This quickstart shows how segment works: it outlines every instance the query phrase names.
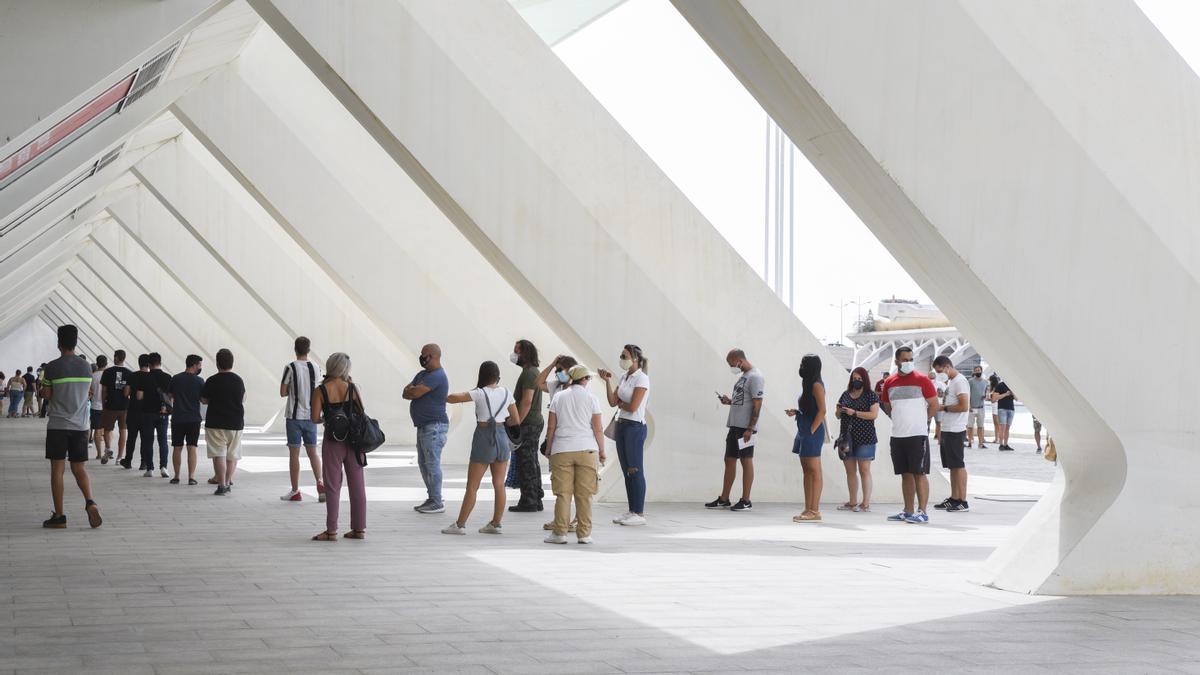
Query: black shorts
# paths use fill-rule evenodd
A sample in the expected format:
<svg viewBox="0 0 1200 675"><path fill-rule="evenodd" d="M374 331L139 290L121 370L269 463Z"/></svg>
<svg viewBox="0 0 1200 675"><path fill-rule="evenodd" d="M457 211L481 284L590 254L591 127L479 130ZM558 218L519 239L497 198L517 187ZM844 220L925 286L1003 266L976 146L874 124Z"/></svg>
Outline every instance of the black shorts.
<svg viewBox="0 0 1200 675"><path fill-rule="evenodd" d="M965 461L964 452L966 432L952 432L942 431L940 445L941 462L944 469L960 469L965 468Z"/></svg>
<svg viewBox="0 0 1200 675"><path fill-rule="evenodd" d="M103 430L102 415L102 411L93 409L90 412L90 428L93 430Z"/></svg>
<svg viewBox="0 0 1200 675"><path fill-rule="evenodd" d="M927 436L911 436L913 437L890 438L891 454L895 475L908 474L927 475L930 471L930 450Z"/></svg>
<svg viewBox="0 0 1200 675"><path fill-rule="evenodd" d="M172 447L177 448L182 447L186 445L190 447L198 446L201 422L173 422L171 427Z"/></svg>
<svg viewBox="0 0 1200 675"><path fill-rule="evenodd" d="M745 448L739 448L739 442L743 435L746 429L742 428L731 427L728 431L725 446L725 458L741 459L744 458L753 458L754 454L754 446L751 445Z"/></svg>
<svg viewBox="0 0 1200 675"><path fill-rule="evenodd" d="M88 458L89 438L89 432L85 430L68 430L53 429L47 430L46 443L46 459L53 460L68 460L72 463L86 462Z"/></svg>

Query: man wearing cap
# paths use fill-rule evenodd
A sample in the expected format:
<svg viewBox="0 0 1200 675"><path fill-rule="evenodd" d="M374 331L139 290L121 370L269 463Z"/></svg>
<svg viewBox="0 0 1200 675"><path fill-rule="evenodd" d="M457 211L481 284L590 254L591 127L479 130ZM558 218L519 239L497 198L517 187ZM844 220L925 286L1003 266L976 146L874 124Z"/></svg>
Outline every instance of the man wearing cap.
<svg viewBox="0 0 1200 675"><path fill-rule="evenodd" d="M85 507L91 527L99 527L102 521L99 509L92 497L89 477L84 465L88 458L88 433L90 425L90 412L89 395L92 384L90 364L74 355L79 332L74 325L64 325L57 328L58 346L61 356L45 365L40 384L42 397L48 401L48 417L46 444L46 458L51 461L51 483L54 512L42 525L47 528L64 529L67 521L63 504L63 491L64 463L69 461L72 473L85 500Z"/></svg>

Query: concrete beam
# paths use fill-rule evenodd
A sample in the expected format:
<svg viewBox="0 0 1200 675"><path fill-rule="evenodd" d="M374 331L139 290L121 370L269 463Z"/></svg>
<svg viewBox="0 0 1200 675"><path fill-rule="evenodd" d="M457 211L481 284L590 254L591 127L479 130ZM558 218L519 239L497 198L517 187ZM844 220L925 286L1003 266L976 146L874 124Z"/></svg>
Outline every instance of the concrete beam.
<svg viewBox="0 0 1200 675"><path fill-rule="evenodd" d="M1102 368L1114 344L1153 344L1166 353L1186 350L1200 339L1200 318L1193 308L1200 293L1194 167L1200 154L1200 124L1191 112L1200 106L1200 82L1133 2L1047 4L1025 0L997 5L977 1L898 3L787 2L780 0L675 1L677 7L943 311L1055 433L1065 478L1030 512L1012 539L992 556L979 581L1015 591L1050 593L1192 593L1200 591L1200 544L1183 513L1194 504L1188 473L1162 469L1194 465L1200 428L1198 392L1183 378L1172 378L1148 397L1113 387L1111 374ZM1104 325L1103 340L1089 340L1086 327Z"/></svg>
<svg viewBox="0 0 1200 675"><path fill-rule="evenodd" d="M192 238L170 212L149 192L139 189L134 195L108 208L115 221L133 241L123 240L112 243L118 248L105 247L116 254L123 264L153 264L165 271L178 287L212 317L220 336L228 340L209 348L229 347L235 356L235 368L245 380L249 391L277 391L278 383L273 362L268 368L262 354L271 354L262 344L278 344L287 338L257 310L257 304L234 283L219 263L200 247L180 244ZM269 424L283 407L279 400L256 399L248 397L246 406L247 422L260 425Z"/></svg>
<svg viewBox="0 0 1200 675"><path fill-rule="evenodd" d="M781 413L799 389L796 365L806 351L823 355L827 382L843 380L844 371L544 44L507 3L327 2L319 6L293 0L250 0L250 4L332 94L584 362L612 368L624 342L638 342L654 360L654 377L659 378L649 407L653 438L646 458L653 499L697 500L711 493L719 480L725 413L710 392L733 385L723 360L729 348L742 347L765 373L771 398L760 433L762 447L790 448L795 425ZM799 463L786 451L762 454L756 494L761 499L794 500L800 495ZM679 472L678 466L694 464L696 448L713 448L710 470ZM828 461L826 490L834 492L845 473L833 456Z"/></svg>
<svg viewBox="0 0 1200 675"><path fill-rule="evenodd" d="M201 246L223 265L231 278L260 305L259 313L271 318L288 336L307 335L313 342L313 358L321 363L332 351L351 353L356 371L396 382L406 377L415 352L400 348L309 256L225 171L197 141L185 136L134 168L143 185L167 204ZM373 413L398 441L416 442L399 388L381 389L372 396ZM274 345L278 374L293 357L291 338ZM277 390L255 393L278 400Z"/></svg>

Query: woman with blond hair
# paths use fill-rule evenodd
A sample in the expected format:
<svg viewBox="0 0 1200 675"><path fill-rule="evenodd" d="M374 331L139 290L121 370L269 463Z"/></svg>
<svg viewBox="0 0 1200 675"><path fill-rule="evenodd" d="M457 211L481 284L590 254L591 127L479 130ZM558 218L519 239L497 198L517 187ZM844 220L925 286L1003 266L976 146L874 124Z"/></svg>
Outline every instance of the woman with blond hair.
<svg viewBox="0 0 1200 675"><path fill-rule="evenodd" d="M351 364L350 356L337 351L328 357L325 368L325 377L312 395L311 420L325 426L322 442L322 470L326 494L326 529L312 538L316 541L337 541L341 489L344 477L348 489L351 510L350 525L352 530L343 536L350 539L365 539L366 499L364 472L357 453L348 442L351 408L362 411L362 396L350 377Z"/></svg>

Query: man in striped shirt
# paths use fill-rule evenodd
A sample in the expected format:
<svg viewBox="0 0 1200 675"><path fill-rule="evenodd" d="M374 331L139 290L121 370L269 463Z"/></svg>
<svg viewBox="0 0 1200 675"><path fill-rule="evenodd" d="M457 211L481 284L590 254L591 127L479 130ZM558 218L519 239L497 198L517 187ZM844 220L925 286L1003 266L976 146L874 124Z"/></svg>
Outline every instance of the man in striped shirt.
<svg viewBox="0 0 1200 675"><path fill-rule="evenodd" d="M43 522L43 527L59 529L66 527L66 517L63 506L64 494L63 482L65 463L69 461L72 473L85 500L85 507L91 527L100 527L102 520L98 507L92 497L89 477L84 465L88 458L88 434L90 426L90 408L89 397L92 381L90 364L75 354L79 330L73 325L62 325L57 330L58 346L61 356L45 366L40 384L42 397L48 401L48 417L46 444L46 458L51 461L51 483L54 511L51 518Z"/></svg>

